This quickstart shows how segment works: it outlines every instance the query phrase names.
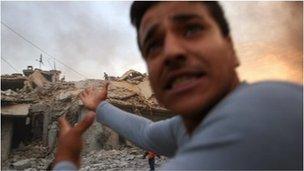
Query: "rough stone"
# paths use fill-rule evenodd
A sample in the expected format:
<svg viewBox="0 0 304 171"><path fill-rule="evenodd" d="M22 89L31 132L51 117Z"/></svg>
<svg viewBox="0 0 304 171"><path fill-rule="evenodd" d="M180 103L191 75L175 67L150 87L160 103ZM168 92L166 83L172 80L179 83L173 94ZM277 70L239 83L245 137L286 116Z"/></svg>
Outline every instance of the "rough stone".
<svg viewBox="0 0 304 171"><path fill-rule="evenodd" d="M17 95L18 94L14 91L10 89L3 91L0 92L3 94L9 96L13 95Z"/></svg>
<svg viewBox="0 0 304 171"><path fill-rule="evenodd" d="M14 74L10 75L5 75L1 76L1 90L13 89L14 90L22 89L23 85L24 87L24 83L27 79L27 78L19 74L16 75Z"/></svg>
<svg viewBox="0 0 304 171"><path fill-rule="evenodd" d="M48 110L49 106L45 104L41 103L36 103L38 104L33 104L30 109L31 112L44 112Z"/></svg>
<svg viewBox="0 0 304 171"><path fill-rule="evenodd" d="M4 116L12 116L21 117L25 117L27 116L29 112L30 104L13 104L9 105L1 106L1 115Z"/></svg>
<svg viewBox="0 0 304 171"><path fill-rule="evenodd" d="M37 71L33 71L35 72L28 77L28 78L30 82L33 86L34 87L42 87L49 83L49 81L42 75L40 71L36 70Z"/></svg>
<svg viewBox="0 0 304 171"><path fill-rule="evenodd" d="M31 161L34 159L23 159L25 160L21 160L16 162L12 164L14 168L15 169L19 170L23 170L28 168L31 167Z"/></svg>
<svg viewBox="0 0 304 171"><path fill-rule="evenodd" d="M48 145L49 151L52 151L54 148L56 142L57 136L58 127L56 122L53 122L51 126L50 127L48 134Z"/></svg>
<svg viewBox="0 0 304 171"><path fill-rule="evenodd" d="M94 122L89 129L85 132L83 136L85 146L84 144L84 147L83 152L89 152L95 150L101 150L103 146L101 145L105 143L106 142L102 139L103 129L101 124L100 124L95 120ZM81 113L79 118L78 121L78 122L83 119L83 118L89 111L88 109L84 108L82 108L80 113Z"/></svg>
<svg viewBox="0 0 304 171"><path fill-rule="evenodd" d="M13 122L11 118L7 118L3 117L1 119L1 152L1 161L7 160L10 152L11 147L11 143L13 132Z"/></svg>

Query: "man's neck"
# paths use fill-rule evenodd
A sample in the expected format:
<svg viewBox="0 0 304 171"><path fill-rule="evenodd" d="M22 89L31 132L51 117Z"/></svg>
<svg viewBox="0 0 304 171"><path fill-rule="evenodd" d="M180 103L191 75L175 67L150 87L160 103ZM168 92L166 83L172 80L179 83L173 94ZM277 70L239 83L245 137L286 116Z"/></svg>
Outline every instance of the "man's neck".
<svg viewBox="0 0 304 171"><path fill-rule="evenodd" d="M219 102L220 101L231 92L235 90L235 88L239 86L240 85L240 81L239 81L238 77L235 77L235 79L232 83L230 87L227 92L228 93L223 94L221 98L216 102L212 104L211 104L198 114L193 117L189 118L183 117L183 122L187 131L187 133L191 136L193 132L202 121L212 108L218 104Z"/></svg>
<svg viewBox="0 0 304 171"><path fill-rule="evenodd" d="M201 122L203 118L195 120L191 119L185 119L184 117L183 122L186 128L187 133L191 136L193 132L200 123Z"/></svg>

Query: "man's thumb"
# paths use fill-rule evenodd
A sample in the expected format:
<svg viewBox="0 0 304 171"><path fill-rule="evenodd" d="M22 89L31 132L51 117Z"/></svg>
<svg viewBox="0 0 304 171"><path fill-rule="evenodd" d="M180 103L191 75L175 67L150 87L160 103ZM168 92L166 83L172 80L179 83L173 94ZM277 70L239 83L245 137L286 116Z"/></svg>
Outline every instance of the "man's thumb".
<svg viewBox="0 0 304 171"><path fill-rule="evenodd" d="M75 126L76 130L81 134L82 134L91 126L95 119L96 113L92 112L88 112L90 113L86 114L83 120Z"/></svg>

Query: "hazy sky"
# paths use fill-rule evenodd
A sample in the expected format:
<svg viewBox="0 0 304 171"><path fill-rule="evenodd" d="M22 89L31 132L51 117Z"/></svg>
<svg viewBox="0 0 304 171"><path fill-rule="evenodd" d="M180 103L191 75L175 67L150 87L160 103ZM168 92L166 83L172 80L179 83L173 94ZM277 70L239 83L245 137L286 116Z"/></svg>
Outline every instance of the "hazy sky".
<svg viewBox="0 0 304 171"><path fill-rule="evenodd" d="M129 19L129 10L131 2L56 2L1 2L1 13L2 17L1 32L1 74L16 73L5 61L9 62L19 73L29 65L39 68L38 57L42 54L44 64L41 69L48 70L54 67L53 57L56 58L56 69L60 69L67 80L79 80L87 78L102 79L104 71L110 75L119 76L129 69L133 69L146 73L146 67L141 57L136 44L135 30L131 25ZM238 70L241 78L250 81L254 81L266 79L278 79L296 82L302 82L303 52L303 2L222 2L222 3L231 28L236 50L241 62L241 66ZM13 30L46 52L47 54L34 47L11 31L5 25L9 26ZM65 66L69 66L81 74L76 73Z"/></svg>

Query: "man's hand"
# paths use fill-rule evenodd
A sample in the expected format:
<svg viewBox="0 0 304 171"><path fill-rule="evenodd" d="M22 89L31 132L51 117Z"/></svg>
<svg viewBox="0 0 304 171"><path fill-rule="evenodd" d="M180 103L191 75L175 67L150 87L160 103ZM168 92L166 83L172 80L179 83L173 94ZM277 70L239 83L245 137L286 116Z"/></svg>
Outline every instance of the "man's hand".
<svg viewBox="0 0 304 171"><path fill-rule="evenodd" d="M81 122L72 127L65 118L64 116L60 117L58 120L60 129L59 133L59 137L57 151L55 155L55 164L61 161L70 161L74 163L79 169L80 165L80 153L82 149L83 143L83 141L81 137L84 132L91 126L95 118L96 113L92 112L89 112L84 118Z"/></svg>
<svg viewBox="0 0 304 171"><path fill-rule="evenodd" d="M104 88L103 86L100 91L96 90L96 88L95 87L91 87L86 89L82 92L81 92L79 96L85 107L89 109L89 110L96 111L97 106L98 106L101 101L106 100L107 96L107 94L109 83L107 82Z"/></svg>

